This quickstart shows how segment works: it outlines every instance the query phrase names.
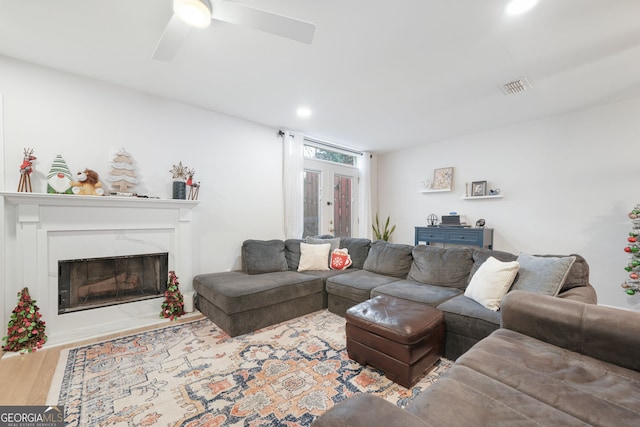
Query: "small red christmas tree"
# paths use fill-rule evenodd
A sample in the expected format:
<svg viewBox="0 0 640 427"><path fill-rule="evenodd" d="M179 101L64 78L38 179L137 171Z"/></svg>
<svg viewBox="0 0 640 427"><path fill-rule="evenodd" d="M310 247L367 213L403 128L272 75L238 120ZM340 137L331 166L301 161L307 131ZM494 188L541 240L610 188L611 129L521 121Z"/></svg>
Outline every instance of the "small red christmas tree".
<svg viewBox="0 0 640 427"><path fill-rule="evenodd" d="M12 312L11 319L8 324L8 332L7 336L3 337L4 344L3 351L12 351L31 352L41 348L47 340L45 332L45 322L41 320L41 314L35 300L32 300L29 294L28 288L25 287L22 291L17 294L19 298L17 306Z"/></svg>
<svg viewBox="0 0 640 427"><path fill-rule="evenodd" d="M174 271L170 271L168 275L167 289L165 292L165 301L163 302L160 317L169 318L172 320L185 314L183 297L179 289L179 285L178 278Z"/></svg>

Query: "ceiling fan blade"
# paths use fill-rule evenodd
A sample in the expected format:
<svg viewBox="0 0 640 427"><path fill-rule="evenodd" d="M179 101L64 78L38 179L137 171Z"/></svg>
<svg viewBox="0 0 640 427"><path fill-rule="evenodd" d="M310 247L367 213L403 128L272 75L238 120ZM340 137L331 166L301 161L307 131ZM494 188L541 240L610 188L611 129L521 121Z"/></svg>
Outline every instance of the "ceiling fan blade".
<svg viewBox="0 0 640 427"><path fill-rule="evenodd" d="M153 59L170 62L174 58L180 46L190 31L191 27L182 21L174 14L168 23L157 45L153 55Z"/></svg>
<svg viewBox="0 0 640 427"><path fill-rule="evenodd" d="M212 18L222 21L259 30L308 44L312 42L315 30L315 24L271 12L265 11L238 3L222 0L212 0Z"/></svg>

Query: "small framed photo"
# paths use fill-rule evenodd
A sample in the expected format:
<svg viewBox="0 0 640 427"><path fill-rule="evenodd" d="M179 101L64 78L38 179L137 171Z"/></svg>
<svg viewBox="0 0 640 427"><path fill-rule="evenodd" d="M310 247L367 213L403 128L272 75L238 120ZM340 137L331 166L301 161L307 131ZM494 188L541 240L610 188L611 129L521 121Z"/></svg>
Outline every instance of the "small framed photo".
<svg viewBox="0 0 640 427"><path fill-rule="evenodd" d="M475 181L477 182L472 182L472 197L483 196L487 195L486 194L487 181Z"/></svg>

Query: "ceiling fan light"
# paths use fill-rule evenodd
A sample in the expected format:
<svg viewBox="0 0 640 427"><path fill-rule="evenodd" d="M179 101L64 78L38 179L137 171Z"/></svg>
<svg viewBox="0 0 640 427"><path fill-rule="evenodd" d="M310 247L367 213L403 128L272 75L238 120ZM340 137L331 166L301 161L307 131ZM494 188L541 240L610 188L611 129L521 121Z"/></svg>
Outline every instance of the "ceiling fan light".
<svg viewBox="0 0 640 427"><path fill-rule="evenodd" d="M211 21L211 7L208 0L174 0L173 7L174 13L184 22L193 27L200 28L204 28L210 25Z"/></svg>
<svg viewBox="0 0 640 427"><path fill-rule="evenodd" d="M536 5L538 0L513 0L506 6L506 13L510 15L517 15L522 14L530 10Z"/></svg>

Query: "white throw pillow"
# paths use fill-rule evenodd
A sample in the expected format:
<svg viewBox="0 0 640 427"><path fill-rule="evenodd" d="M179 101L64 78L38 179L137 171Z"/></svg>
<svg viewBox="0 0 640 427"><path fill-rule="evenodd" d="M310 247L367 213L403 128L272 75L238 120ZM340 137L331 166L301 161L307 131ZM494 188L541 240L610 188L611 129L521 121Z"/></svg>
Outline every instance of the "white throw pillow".
<svg viewBox="0 0 640 427"><path fill-rule="evenodd" d="M495 311L499 310L501 301L508 291L512 284L518 272L520 266L518 261L504 262L500 261L493 257L489 257L478 269L473 276L464 293L465 296L474 300L489 309Z"/></svg>
<svg viewBox="0 0 640 427"><path fill-rule="evenodd" d="M319 270L329 270L329 254L331 246L329 243L323 244L314 244L300 243L300 248L301 254L298 271Z"/></svg>

